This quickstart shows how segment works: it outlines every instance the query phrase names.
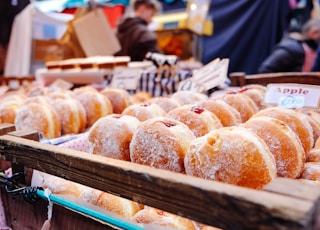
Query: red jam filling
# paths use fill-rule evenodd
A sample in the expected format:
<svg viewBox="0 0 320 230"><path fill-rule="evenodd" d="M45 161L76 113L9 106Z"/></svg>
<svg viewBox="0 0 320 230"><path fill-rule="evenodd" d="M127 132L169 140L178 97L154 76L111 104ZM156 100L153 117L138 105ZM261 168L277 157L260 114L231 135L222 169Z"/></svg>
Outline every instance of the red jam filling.
<svg viewBox="0 0 320 230"><path fill-rule="evenodd" d="M198 114L200 114L205 111L204 108L195 106L196 107L192 107L191 110L192 111Z"/></svg>
<svg viewBox="0 0 320 230"><path fill-rule="evenodd" d="M168 121L159 121L165 125L165 126L170 127L176 126L176 124L172 122Z"/></svg>

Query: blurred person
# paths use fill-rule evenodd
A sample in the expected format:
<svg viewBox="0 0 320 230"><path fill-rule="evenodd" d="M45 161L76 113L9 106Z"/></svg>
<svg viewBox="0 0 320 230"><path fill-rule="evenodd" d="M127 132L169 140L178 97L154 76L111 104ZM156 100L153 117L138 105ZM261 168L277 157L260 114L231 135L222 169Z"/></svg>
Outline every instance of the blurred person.
<svg viewBox="0 0 320 230"><path fill-rule="evenodd" d="M11 31L13 23L15 16L27 6L30 2L29 0L0 0L0 74L3 74L7 49L9 43Z"/></svg>
<svg viewBox="0 0 320 230"><path fill-rule="evenodd" d="M148 29L148 26L152 20L152 17L156 15L161 9L160 3L156 0L136 0L133 4L133 15L128 15L130 16L124 18L122 22L118 26L116 35L119 41L121 46L121 50L114 55L119 56L130 56L132 61L142 61L148 52L159 52L156 35L152 31Z"/></svg>
<svg viewBox="0 0 320 230"><path fill-rule="evenodd" d="M269 56L265 59L257 71L260 73L283 72L307 72L311 71L315 60L316 55L316 51L320 42L320 19L310 19L302 26L301 33L295 32L290 33L281 40L274 48Z"/></svg>

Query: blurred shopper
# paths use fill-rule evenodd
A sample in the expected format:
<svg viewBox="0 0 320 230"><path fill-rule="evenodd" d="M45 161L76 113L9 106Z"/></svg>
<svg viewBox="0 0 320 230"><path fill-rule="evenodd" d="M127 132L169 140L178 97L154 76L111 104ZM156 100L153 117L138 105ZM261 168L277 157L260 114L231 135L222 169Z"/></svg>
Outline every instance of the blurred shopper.
<svg viewBox="0 0 320 230"><path fill-rule="evenodd" d="M31 2L28 0L0 0L0 74L3 74L5 60L7 47L9 42L11 30L14 19L15 16L26 6Z"/></svg>
<svg viewBox="0 0 320 230"><path fill-rule="evenodd" d="M161 4L156 0L136 0L133 4L133 15L126 16L123 20L119 25L117 29L117 36L121 45L121 50L114 55L121 56L130 56L132 61L142 61L148 52L159 52L156 35L148 29L148 25L151 21L153 16L161 10Z"/></svg>
<svg viewBox="0 0 320 230"><path fill-rule="evenodd" d="M305 23L302 28L301 33L295 32L289 33L288 36L284 37L280 43L275 46L271 53L264 61L261 65L258 70L259 73L278 72L299 72L303 71L306 72L311 71L316 56L316 52L318 45L320 42L320 19L311 19Z"/></svg>

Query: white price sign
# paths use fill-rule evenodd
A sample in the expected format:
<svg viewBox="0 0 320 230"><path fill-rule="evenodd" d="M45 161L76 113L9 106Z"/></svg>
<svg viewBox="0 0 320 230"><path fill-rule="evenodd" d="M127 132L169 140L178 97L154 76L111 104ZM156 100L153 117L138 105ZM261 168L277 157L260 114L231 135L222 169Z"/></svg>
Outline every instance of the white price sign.
<svg viewBox="0 0 320 230"><path fill-rule="evenodd" d="M138 68L129 68L121 67L119 68L115 68L114 73L113 71L113 76L111 84L111 87L116 88L124 89L129 90L134 90L137 88L138 82L141 76L142 70Z"/></svg>
<svg viewBox="0 0 320 230"><path fill-rule="evenodd" d="M194 79L193 77L191 78L190 78L180 82L178 86L178 91L189 91L194 92L201 93L205 92L206 88L202 85L197 83Z"/></svg>
<svg viewBox="0 0 320 230"><path fill-rule="evenodd" d="M300 84L268 84L267 89L264 100L264 104L267 105L277 106L287 108L303 108L301 107L318 109L320 106L320 86Z"/></svg>
<svg viewBox="0 0 320 230"><path fill-rule="evenodd" d="M196 82L200 85L202 85L208 90L223 84L227 79L227 75L229 63L229 59L222 59L220 62L220 59L216 59L211 62L203 67L195 73L193 77Z"/></svg>

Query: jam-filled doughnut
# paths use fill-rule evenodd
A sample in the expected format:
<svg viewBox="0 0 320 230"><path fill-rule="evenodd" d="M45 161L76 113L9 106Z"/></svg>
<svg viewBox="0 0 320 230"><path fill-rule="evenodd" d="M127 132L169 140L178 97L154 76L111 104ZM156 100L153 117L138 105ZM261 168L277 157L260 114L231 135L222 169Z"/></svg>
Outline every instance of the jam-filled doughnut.
<svg viewBox="0 0 320 230"><path fill-rule="evenodd" d="M204 136L197 138L191 142L190 146L186 154L184 162L186 173L190 175L203 178L256 189L261 189L268 183L276 177L276 169L275 160L266 143L254 133L243 127L234 126L232 127L226 127L214 130Z"/></svg>
<svg viewBox="0 0 320 230"><path fill-rule="evenodd" d="M130 161L130 154L129 145L131 141L133 134L140 122L137 118L127 115L112 114L105 117L101 118L93 125L89 131L88 138L89 152L95 154L122 160Z"/></svg>
<svg viewBox="0 0 320 230"><path fill-rule="evenodd" d="M157 104L151 103L149 103L145 102L147 103L133 104L131 105L126 108L122 113L124 115L129 115L138 118L138 120L143 121L156 117L162 116L166 116L166 112L159 106Z"/></svg>
<svg viewBox="0 0 320 230"><path fill-rule="evenodd" d="M176 172L185 172L183 162L185 154L189 147L191 140L195 139L195 137L191 130L184 124L176 120L164 117L155 117L157 118L150 119L143 122L138 126L132 138L130 145L130 156L132 162L151 166L156 168L165 169Z"/></svg>
<svg viewBox="0 0 320 230"><path fill-rule="evenodd" d="M224 101L231 106L238 110L240 114L242 122L245 122L259 110L257 106L253 100L248 96L242 93L238 92L228 92L217 98Z"/></svg>
<svg viewBox="0 0 320 230"><path fill-rule="evenodd" d="M204 108L200 106L196 105L186 104L188 105L181 106L177 108L170 111L167 115L167 117L177 120L187 125L190 129L195 135L197 137L203 136L212 130L223 127L220 121L215 115Z"/></svg>

